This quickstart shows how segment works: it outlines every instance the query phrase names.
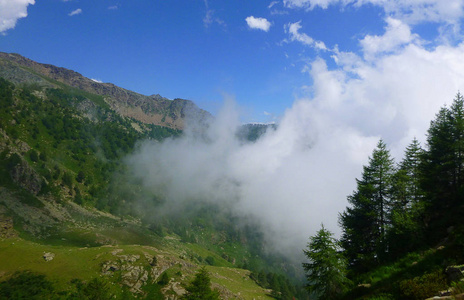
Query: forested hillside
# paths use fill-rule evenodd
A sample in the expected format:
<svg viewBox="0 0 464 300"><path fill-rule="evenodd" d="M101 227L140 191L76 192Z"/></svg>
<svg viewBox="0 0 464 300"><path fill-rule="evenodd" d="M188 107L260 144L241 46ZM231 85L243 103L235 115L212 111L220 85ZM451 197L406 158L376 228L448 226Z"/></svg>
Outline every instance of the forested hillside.
<svg viewBox="0 0 464 300"><path fill-rule="evenodd" d="M379 141L357 182L357 188L348 198L349 205L339 218L342 234L340 241L336 241L331 233L323 228L310 241L306 254L312 261L304 266L308 273L309 287L315 294L320 294L324 300L327 296L351 299L423 299L440 295L456 295L464 291L462 267L464 260L464 229L462 219L464 210L464 99L459 92L450 107L443 107L431 122L424 147L415 138L405 150L403 159L396 163L392 157L385 142ZM322 272L323 264L330 265L330 272ZM323 274L317 278L311 275L318 272Z"/></svg>
<svg viewBox="0 0 464 300"><path fill-rule="evenodd" d="M35 295L42 299L95 299L131 298L150 299L177 299L188 290L188 285L202 265L207 266L212 286L222 298L264 299L269 298L282 299L305 298L305 291L299 286L297 271L283 257L264 252L262 235L257 225L237 226L240 222L230 213L212 204L196 203L178 209L175 214L157 215L152 213L165 202L161 196L144 190L129 176L124 159L143 140L159 141L181 135L181 130L146 123L119 114L108 105L105 97L66 85L54 86L24 82L18 85L0 77L0 250L0 298L27 298ZM249 133L244 129L242 138L257 138L257 133ZM139 198L150 199L150 206L139 206Z"/></svg>

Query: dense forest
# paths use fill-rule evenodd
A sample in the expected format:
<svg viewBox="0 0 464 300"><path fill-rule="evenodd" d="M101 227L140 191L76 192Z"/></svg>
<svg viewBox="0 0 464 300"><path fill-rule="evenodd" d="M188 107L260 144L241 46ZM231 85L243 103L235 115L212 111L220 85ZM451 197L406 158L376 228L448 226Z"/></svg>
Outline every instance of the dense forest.
<svg viewBox="0 0 464 300"><path fill-rule="evenodd" d="M453 287L447 294L460 294L463 290L462 275L449 278L449 266L462 264L464 260L464 229L462 219L464 208L464 97L458 92L450 107L444 106L431 122L427 133L425 147L421 146L417 139L413 139L405 150L403 159L396 163L392 157L385 142L380 139L357 182L356 190L348 197L349 206L338 216L342 234L339 241L334 238L332 233L323 227L311 238L305 253L310 261L303 264L307 274L309 290L322 299L344 298L351 299L423 299L437 295L439 291Z"/></svg>

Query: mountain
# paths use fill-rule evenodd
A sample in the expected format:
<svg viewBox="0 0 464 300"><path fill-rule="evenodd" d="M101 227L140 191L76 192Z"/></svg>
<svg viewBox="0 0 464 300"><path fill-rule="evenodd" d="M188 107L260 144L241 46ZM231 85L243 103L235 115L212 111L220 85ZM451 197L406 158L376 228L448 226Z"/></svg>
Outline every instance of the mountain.
<svg viewBox="0 0 464 300"><path fill-rule="evenodd" d="M12 54L0 52L0 76L16 84L32 83L47 87L62 87L62 84L90 93L101 96L108 105L121 116L133 118L144 123L158 125L168 127L174 129L183 129L187 117L192 117L198 119L206 119L211 117L210 113L198 108L191 100L178 99L170 100L159 95L146 96L116 86L110 83L101 83L85 77L74 71L58 67L48 64L41 64L26 58L18 54Z"/></svg>
<svg viewBox="0 0 464 300"><path fill-rule="evenodd" d="M172 139L183 133L175 125L186 121L191 110L201 117L210 118L209 114L199 109L190 101L143 96L109 84L96 83L73 71L49 65L39 64L15 54L0 54L0 299L28 299L34 296L41 299L94 299L98 294L100 299L179 299L200 268L205 265L211 277L212 287L219 291L221 299L290 299L294 296L305 300L305 295L287 275L296 272L284 258L265 252L259 226L241 224L239 219L226 210L212 204L192 202L170 214L154 214L163 206L165 199L155 192L146 190L131 176L124 159L136 149L140 141ZM160 125L128 113L138 111L149 120L162 115L167 117ZM177 115L175 122L168 124L169 114ZM144 199L146 206L141 205L140 199Z"/></svg>

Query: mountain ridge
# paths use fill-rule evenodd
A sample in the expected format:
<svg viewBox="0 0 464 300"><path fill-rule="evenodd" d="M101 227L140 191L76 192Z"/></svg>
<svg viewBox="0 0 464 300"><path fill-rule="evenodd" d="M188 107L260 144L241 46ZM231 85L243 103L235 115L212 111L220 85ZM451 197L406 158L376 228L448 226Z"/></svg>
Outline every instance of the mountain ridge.
<svg viewBox="0 0 464 300"><path fill-rule="evenodd" d="M210 113L198 107L193 101L177 98L173 100L157 95L146 96L117 86L111 83L101 83L86 77L75 71L68 69L48 64L39 63L18 54L0 52L0 76L16 84L32 83L53 88L58 87L63 84L94 94L101 96L108 105L112 109L122 116L129 117L144 123L168 127L174 129L183 129L187 120L190 118L201 119L208 119L212 117Z"/></svg>

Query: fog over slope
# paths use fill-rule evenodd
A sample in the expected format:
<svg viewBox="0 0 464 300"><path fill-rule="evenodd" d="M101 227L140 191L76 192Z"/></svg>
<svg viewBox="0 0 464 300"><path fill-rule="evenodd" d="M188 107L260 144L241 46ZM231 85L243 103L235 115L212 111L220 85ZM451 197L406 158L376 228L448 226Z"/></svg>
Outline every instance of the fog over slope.
<svg viewBox="0 0 464 300"><path fill-rule="evenodd" d="M321 58L314 59L303 71L310 85L308 96L296 100L280 119L276 130L270 130L255 143L242 143L234 136L239 122L239 114L232 99L226 99L223 108L205 134L201 136L193 129L187 129L183 137L161 143L145 142L136 153L127 160L136 175L140 177L145 187L158 191L163 190L169 204L175 206L194 199L217 202L229 206L239 215L251 215L263 225L270 248L287 254L298 255L305 246L309 237L319 229L321 223L339 236L338 215L347 205L347 197L356 187L355 179L360 177L363 167L381 137L386 143L397 162L401 160L405 148L415 136L423 145L430 122L441 107L452 101L456 93L464 90L464 44L454 45L447 43L434 47L427 46L418 36L411 34L406 25L396 20L388 20L384 36L366 36L360 41L363 55L331 49L334 67L328 68L329 62ZM387 38L391 42L388 52L374 46ZM396 34L400 26L402 35Z"/></svg>

